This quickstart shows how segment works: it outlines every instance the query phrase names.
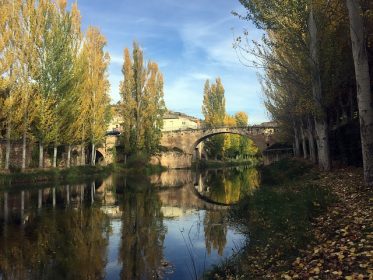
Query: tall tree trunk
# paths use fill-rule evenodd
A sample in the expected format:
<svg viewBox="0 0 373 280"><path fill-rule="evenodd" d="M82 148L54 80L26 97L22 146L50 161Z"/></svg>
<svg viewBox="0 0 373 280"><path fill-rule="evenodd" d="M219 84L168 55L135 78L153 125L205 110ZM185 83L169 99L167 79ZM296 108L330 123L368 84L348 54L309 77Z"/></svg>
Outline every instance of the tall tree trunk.
<svg viewBox="0 0 373 280"><path fill-rule="evenodd" d="M373 111L372 94L370 86L370 77L368 59L366 47L366 42L364 36L364 25L362 16L363 12L358 0L345 0L348 8L350 23L350 32L354 62L357 88L357 99L359 112L361 140L364 171L364 177L366 185L373 186Z"/></svg>
<svg viewBox="0 0 373 280"><path fill-rule="evenodd" d="M300 128L301 132L302 144L303 151L303 155L304 159L307 159L308 157L307 147L306 140L306 136L304 131L303 124L301 124Z"/></svg>
<svg viewBox="0 0 373 280"><path fill-rule="evenodd" d="M312 6L309 15L309 20L308 25L310 36L310 51L311 57L310 61L312 76L312 87L313 97L317 106L318 115L315 119L315 128L317 135L318 153L319 165L320 169L326 171L330 170L331 166L329 146L328 125L326 121L325 110L322 104L322 90L320 72L319 65L317 37L317 29Z"/></svg>
<svg viewBox="0 0 373 280"><path fill-rule="evenodd" d="M70 168L71 164L71 146L69 143L68 147L67 158L67 162L66 167L69 168Z"/></svg>
<svg viewBox="0 0 373 280"><path fill-rule="evenodd" d="M41 209L42 207L42 197L43 193L41 189L39 189L38 194L38 209Z"/></svg>
<svg viewBox="0 0 373 280"><path fill-rule="evenodd" d="M83 142L81 145L81 165L85 165L86 162L85 157L85 146Z"/></svg>
<svg viewBox="0 0 373 280"><path fill-rule="evenodd" d="M23 132L23 136L22 151L22 170L25 170L26 166L26 160L27 144L27 134L26 127Z"/></svg>
<svg viewBox="0 0 373 280"><path fill-rule="evenodd" d="M53 168L56 168L57 166L57 145L58 144L54 143L53 152Z"/></svg>
<svg viewBox="0 0 373 280"><path fill-rule="evenodd" d="M56 203L56 189L57 188L53 187L52 192L52 196L53 196L52 200L53 202L52 201L53 205L53 209L55 207Z"/></svg>
<svg viewBox="0 0 373 280"><path fill-rule="evenodd" d="M24 216L24 208L25 202L24 191L21 191L21 216L20 214L21 218L20 216L21 220L21 224L24 225L24 220L23 222Z"/></svg>
<svg viewBox="0 0 373 280"><path fill-rule="evenodd" d="M6 147L5 164L5 169L8 170L9 170L10 163L10 159L11 141L11 128L9 122L7 127L6 134Z"/></svg>
<svg viewBox="0 0 373 280"><path fill-rule="evenodd" d="M318 152L319 166L321 170L327 171L331 169L330 153L328 129L328 125L326 120L322 121L314 119L315 124L315 128L317 136L317 144Z"/></svg>
<svg viewBox="0 0 373 280"><path fill-rule="evenodd" d="M7 224L8 218L9 209L8 206L8 192L4 192L4 213L3 215L5 224Z"/></svg>
<svg viewBox="0 0 373 280"><path fill-rule="evenodd" d="M313 162L311 163L315 163L317 162L316 153L314 142L313 128L312 123L310 116L308 116L307 119L307 124L308 128L307 130L309 146L310 160Z"/></svg>
<svg viewBox="0 0 373 280"><path fill-rule="evenodd" d="M91 165L94 166L95 166L95 145L96 144L92 143L91 148L92 148L91 155Z"/></svg>
<svg viewBox="0 0 373 280"><path fill-rule="evenodd" d="M3 147L0 143L0 169L2 169L3 165Z"/></svg>
<svg viewBox="0 0 373 280"><path fill-rule="evenodd" d="M69 205L70 203L70 185L66 185L66 205Z"/></svg>
<svg viewBox="0 0 373 280"><path fill-rule="evenodd" d="M293 121L294 137L294 153L295 157L299 157L300 155L300 147L299 136L299 132L296 125L295 121Z"/></svg>
<svg viewBox="0 0 373 280"><path fill-rule="evenodd" d="M94 195L95 183L94 180L91 184L91 204L95 203L94 202Z"/></svg>
<svg viewBox="0 0 373 280"><path fill-rule="evenodd" d="M127 154L124 154L124 164L127 164Z"/></svg>
<svg viewBox="0 0 373 280"><path fill-rule="evenodd" d="M43 163L44 159L43 155L44 155L43 143L40 139L39 144L39 168L43 168L44 164Z"/></svg>

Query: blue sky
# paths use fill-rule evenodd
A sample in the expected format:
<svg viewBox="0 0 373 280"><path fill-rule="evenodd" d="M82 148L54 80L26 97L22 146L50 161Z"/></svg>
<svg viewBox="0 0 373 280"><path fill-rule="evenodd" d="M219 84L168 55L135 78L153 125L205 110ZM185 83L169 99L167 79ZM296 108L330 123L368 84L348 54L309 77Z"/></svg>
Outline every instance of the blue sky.
<svg viewBox="0 0 373 280"><path fill-rule="evenodd" d="M108 40L107 50L111 57L111 64L109 70L112 103L119 100L119 81L123 79L121 71L123 60L123 48L132 46L132 41L137 40L144 51L145 58L157 62L165 78L164 96L167 108L174 111L178 111L202 118L201 110L204 83L207 78L211 80L220 75L225 88L226 108L228 113L233 114L238 111L245 111L249 116L249 123L259 123L268 119L255 69L245 67L240 63L232 46L233 40L233 32L240 35L245 27L249 32L250 39L256 39L260 37L260 32L251 24L232 16L231 11L244 11L238 0L191 0L185 1L174 0L77 0L81 12L84 30L89 24L98 27Z"/></svg>

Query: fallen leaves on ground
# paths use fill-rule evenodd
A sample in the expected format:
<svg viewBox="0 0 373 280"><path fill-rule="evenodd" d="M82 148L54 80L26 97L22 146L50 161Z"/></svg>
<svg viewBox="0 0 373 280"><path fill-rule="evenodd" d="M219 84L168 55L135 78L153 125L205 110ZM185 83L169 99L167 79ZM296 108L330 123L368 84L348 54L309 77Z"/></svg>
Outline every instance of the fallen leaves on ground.
<svg viewBox="0 0 373 280"><path fill-rule="evenodd" d="M320 185L326 188L330 188L337 197L338 201L329 207L326 212L313 221L314 241L308 245L306 250L301 251L299 256L292 263L291 269L285 273L278 275L272 275L276 278L289 279L373 279L373 232L372 209L373 201L372 190L363 187L363 178L361 169L353 168L341 169L328 173L321 173L321 178L316 182Z"/></svg>

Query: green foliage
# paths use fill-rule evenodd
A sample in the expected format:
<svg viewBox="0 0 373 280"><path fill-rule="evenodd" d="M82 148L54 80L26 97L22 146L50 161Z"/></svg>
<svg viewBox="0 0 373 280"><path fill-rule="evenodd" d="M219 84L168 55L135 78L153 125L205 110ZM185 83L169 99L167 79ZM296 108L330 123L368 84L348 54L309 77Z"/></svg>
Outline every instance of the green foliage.
<svg viewBox="0 0 373 280"><path fill-rule="evenodd" d="M262 169L262 184L267 185L272 185L270 186L278 185L291 182L298 179L305 174L311 172L312 164L308 163L300 163L296 160L283 159L283 160L274 163L269 166L264 166Z"/></svg>
<svg viewBox="0 0 373 280"><path fill-rule="evenodd" d="M138 153L129 157L127 161L127 166L128 166L135 169L142 169L146 167L148 163L148 155L144 153Z"/></svg>

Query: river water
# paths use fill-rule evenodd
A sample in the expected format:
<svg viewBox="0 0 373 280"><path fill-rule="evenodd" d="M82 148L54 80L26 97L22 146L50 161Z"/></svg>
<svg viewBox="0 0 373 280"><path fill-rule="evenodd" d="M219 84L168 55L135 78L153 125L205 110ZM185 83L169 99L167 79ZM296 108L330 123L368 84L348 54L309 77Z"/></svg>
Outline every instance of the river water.
<svg viewBox="0 0 373 280"><path fill-rule="evenodd" d="M77 185L50 186L39 188L35 187L26 189L18 188L0 193L0 279L197 279L207 270L238 251L244 243L244 238L228 223L227 214L230 206L238 201L244 195L252 193L259 185L259 173L254 169L241 167L232 169L210 170L199 173L186 170L173 170L150 176L139 176L125 177L119 174L113 174L104 179Z"/></svg>

